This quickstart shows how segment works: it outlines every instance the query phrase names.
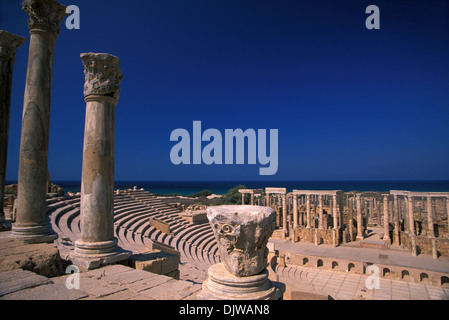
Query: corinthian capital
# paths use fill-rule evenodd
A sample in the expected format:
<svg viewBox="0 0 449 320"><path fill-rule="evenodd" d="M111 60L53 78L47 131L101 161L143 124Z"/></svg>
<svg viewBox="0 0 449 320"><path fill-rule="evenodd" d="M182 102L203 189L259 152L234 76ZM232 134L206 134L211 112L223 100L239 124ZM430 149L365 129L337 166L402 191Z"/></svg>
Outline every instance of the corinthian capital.
<svg viewBox="0 0 449 320"><path fill-rule="evenodd" d="M21 37L10 33L3 30L0 30L0 56L5 57L14 61L17 48L23 43L26 42L26 38Z"/></svg>
<svg viewBox="0 0 449 320"><path fill-rule="evenodd" d="M42 29L51 33L56 36L59 34L60 28L60 24L66 14L66 6L63 5L54 0L24 0L22 4L22 8L29 16L28 22L30 31L33 29Z"/></svg>
<svg viewBox="0 0 449 320"><path fill-rule="evenodd" d="M84 96L93 95L101 95L113 97L117 100L119 99L120 91L120 83L123 77L120 68L120 61L118 57L104 53L81 53L81 59L84 66L85 79L84 88Z"/></svg>

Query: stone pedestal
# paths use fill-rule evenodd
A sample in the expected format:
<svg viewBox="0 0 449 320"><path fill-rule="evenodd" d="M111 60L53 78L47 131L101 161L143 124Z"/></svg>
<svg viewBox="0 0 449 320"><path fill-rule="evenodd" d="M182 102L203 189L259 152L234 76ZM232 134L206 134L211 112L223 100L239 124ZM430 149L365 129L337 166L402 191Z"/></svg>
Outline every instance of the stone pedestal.
<svg viewBox="0 0 449 320"><path fill-rule="evenodd" d="M209 207L206 212L216 238L222 263L214 265L209 268L207 280L203 284L203 289L197 299L218 300L274 300L282 298L282 293L268 278L268 272L266 268L268 264L268 252L267 243L275 228L275 213L271 208L256 206L239 206L227 205L223 206Z"/></svg>
<svg viewBox="0 0 449 320"><path fill-rule="evenodd" d="M268 278L268 270L266 269L259 274L250 276L242 277L234 276L227 271L224 265L220 263L210 267L208 271L208 277L203 284L202 291L197 297L200 300L278 300L282 298L282 293L279 288L275 287Z"/></svg>
<svg viewBox="0 0 449 320"><path fill-rule="evenodd" d="M123 251L117 244L117 240L114 236L113 224L114 192L114 162L115 140L115 107L118 101L120 90L120 82L123 77L120 70L120 62L117 57L107 54L86 53L81 55L81 59L84 65L85 76L84 95L86 103L86 109L82 174L80 209L82 238L75 242L75 251L72 256L73 263L84 269L92 269L107 264L111 264L128 258L129 253Z"/></svg>
<svg viewBox="0 0 449 320"><path fill-rule="evenodd" d="M9 131L10 105L11 99L12 80L13 68L16 52L19 46L27 40L25 38L0 30L0 219L4 218L3 206L4 208L4 193L6 174L7 155Z"/></svg>
<svg viewBox="0 0 449 320"><path fill-rule="evenodd" d="M66 14L66 7L53 0L24 0L22 9L29 14L30 42L23 110L18 177L18 197L16 222L12 229L15 236L29 242L46 242L55 240L57 235L53 233L46 221L47 166L48 158L49 131L50 123L50 106L52 82L52 74L55 42L59 31L59 26Z"/></svg>

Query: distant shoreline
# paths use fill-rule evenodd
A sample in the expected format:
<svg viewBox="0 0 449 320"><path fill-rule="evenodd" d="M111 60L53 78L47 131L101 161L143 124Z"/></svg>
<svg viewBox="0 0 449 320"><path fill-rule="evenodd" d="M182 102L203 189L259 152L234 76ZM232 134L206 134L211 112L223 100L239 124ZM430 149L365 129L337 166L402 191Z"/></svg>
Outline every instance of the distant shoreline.
<svg viewBox="0 0 449 320"><path fill-rule="evenodd" d="M152 193L159 194L180 194L184 196L201 191L208 190L217 195L223 195L230 189L238 185L244 185L248 188L255 189L269 187L285 187L289 193L292 189L313 190L341 190L346 192L355 190L360 191L369 191L386 192L392 190L423 191L424 192L449 192L449 181L445 180L428 180L392 181L381 180L351 181L346 181L116 181L114 189L131 189L136 186ZM65 192L79 192L81 188L81 181L66 180L56 180L51 182L63 188ZM15 181L7 180L5 185L16 183Z"/></svg>

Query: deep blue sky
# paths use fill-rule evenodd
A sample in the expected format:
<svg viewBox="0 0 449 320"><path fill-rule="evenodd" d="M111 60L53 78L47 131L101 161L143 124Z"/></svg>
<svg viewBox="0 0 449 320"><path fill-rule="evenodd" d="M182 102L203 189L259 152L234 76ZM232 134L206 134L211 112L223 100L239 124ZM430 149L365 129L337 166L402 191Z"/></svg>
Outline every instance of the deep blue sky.
<svg viewBox="0 0 449 320"><path fill-rule="evenodd" d="M391 0L385 1L343 0L164 0L130 1L106 0L67 0L64 5L76 4L81 10L81 30L67 30L64 21L56 44L53 81L49 157L49 169L53 180L80 180L81 174L85 105L82 92L84 79L83 68L79 55L84 52L106 52L120 57L123 75L120 100L116 108L116 143L115 180L268 180L449 179L449 0ZM259 176L259 165L172 165L169 153L174 143L168 140L173 129L182 128L192 131L193 120L202 120L203 129L215 128L221 131L238 128L279 129L279 170L275 176ZM19 48L14 67L7 170L7 180L17 180L22 109L29 41ZM18 0L0 0L0 28L28 38L27 17ZM380 30L367 30L365 7L375 3L380 9Z"/></svg>

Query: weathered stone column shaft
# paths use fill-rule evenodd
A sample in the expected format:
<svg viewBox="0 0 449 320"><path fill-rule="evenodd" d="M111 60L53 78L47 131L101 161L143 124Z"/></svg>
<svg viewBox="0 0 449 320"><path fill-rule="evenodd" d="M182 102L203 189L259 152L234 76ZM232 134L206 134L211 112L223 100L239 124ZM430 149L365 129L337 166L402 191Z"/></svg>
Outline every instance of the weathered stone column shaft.
<svg viewBox="0 0 449 320"><path fill-rule="evenodd" d="M429 237L434 237L435 235L434 230L434 226L432 210L432 197L428 196L427 199L427 213L428 227L428 231Z"/></svg>
<svg viewBox="0 0 449 320"><path fill-rule="evenodd" d="M323 222L323 196L321 193L319 196L319 217L318 228L320 229L324 229Z"/></svg>
<svg viewBox="0 0 449 320"><path fill-rule="evenodd" d="M384 195L383 202L383 213L384 235L383 240L388 242L392 241L391 240L389 233L389 217L388 210L389 212L388 205L388 196L386 195Z"/></svg>
<svg viewBox="0 0 449 320"><path fill-rule="evenodd" d="M413 204L412 197L409 196L408 199L408 211L409 227L409 231L411 235L415 235L414 218Z"/></svg>
<svg viewBox="0 0 449 320"><path fill-rule="evenodd" d="M82 174L81 197L81 229L83 242L98 242L109 241L114 238L113 225L114 185L115 122L115 107L118 101L120 89L119 85L122 78L119 58L108 54L102 54L86 53L81 55L85 70L86 80L84 90L86 105Z"/></svg>
<svg viewBox="0 0 449 320"><path fill-rule="evenodd" d="M337 205L337 196L335 195L333 195L332 201L333 215L333 219L334 229L338 229L338 222Z"/></svg>
<svg viewBox="0 0 449 320"><path fill-rule="evenodd" d="M114 141L115 131L114 125L115 121L115 107L118 101L113 98L105 96L95 95L91 95L86 98L86 118L84 140L81 194L81 229L83 242L94 242L107 241L113 239L114 235L113 228L113 213L114 197L113 193L114 183L114 155L115 145Z"/></svg>
<svg viewBox="0 0 449 320"><path fill-rule="evenodd" d="M399 245L400 243L400 238L399 221L398 202L398 198L396 194L395 193L393 200L393 211L394 231L394 241L395 245Z"/></svg>
<svg viewBox="0 0 449 320"><path fill-rule="evenodd" d="M293 195L293 226L294 228L298 227L298 213L297 196L295 195Z"/></svg>
<svg viewBox="0 0 449 320"><path fill-rule="evenodd" d="M356 195L357 213L357 239L363 239L363 225L362 216L361 199L361 195L359 194Z"/></svg>
<svg viewBox="0 0 449 320"><path fill-rule="evenodd" d="M40 238L48 233L48 228L45 224L46 214L47 170L50 117L50 105L55 41L59 31L59 26L65 15L65 6L51 0L24 0L22 9L29 14L30 41L23 109L18 179L18 203L16 221L12 231L17 237L32 238Z"/></svg>
<svg viewBox="0 0 449 320"><path fill-rule="evenodd" d="M6 31L0 30L0 110L0 218L4 215L3 211L4 203L4 193L6 174L7 155L9 131L10 109L12 84L13 66L15 60L16 52L19 46L27 40L22 37L14 35Z"/></svg>

